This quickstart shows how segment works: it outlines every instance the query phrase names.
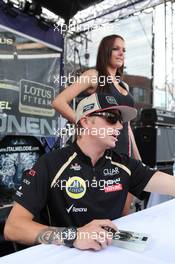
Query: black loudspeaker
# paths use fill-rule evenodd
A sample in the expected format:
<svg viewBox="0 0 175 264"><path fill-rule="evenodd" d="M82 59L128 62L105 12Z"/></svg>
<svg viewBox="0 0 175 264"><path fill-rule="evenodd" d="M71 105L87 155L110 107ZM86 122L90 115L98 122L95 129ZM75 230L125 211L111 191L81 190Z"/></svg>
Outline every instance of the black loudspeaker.
<svg viewBox="0 0 175 264"><path fill-rule="evenodd" d="M149 125L153 126L156 125L171 126L175 126L175 112L164 110L162 109L151 108L147 109L142 109L141 113L140 120L141 121L143 125Z"/></svg>
<svg viewBox="0 0 175 264"><path fill-rule="evenodd" d="M137 145L143 161L146 164L154 168L157 163L168 162L172 162L175 158L175 129L170 127L137 127L134 132Z"/></svg>
<svg viewBox="0 0 175 264"><path fill-rule="evenodd" d="M173 175L174 171L173 170L173 162L170 163L165 165L161 164L157 165L156 168L157 169L160 171L161 171L168 174Z"/></svg>

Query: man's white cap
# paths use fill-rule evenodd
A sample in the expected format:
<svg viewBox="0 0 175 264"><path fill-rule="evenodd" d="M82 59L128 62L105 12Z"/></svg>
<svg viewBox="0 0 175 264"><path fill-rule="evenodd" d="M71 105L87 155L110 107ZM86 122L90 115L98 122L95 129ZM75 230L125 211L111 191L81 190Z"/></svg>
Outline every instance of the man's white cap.
<svg viewBox="0 0 175 264"><path fill-rule="evenodd" d="M101 93L97 94L98 93L93 93L93 94L87 97L80 101L77 107L76 112L76 123L78 123L82 117L89 115L95 112L99 112L106 111L112 109L116 109L120 111L121 113L123 122L125 122L129 121L133 119L137 116L137 110L134 108L129 106L121 105L118 104L116 99L115 97L108 94Z"/></svg>

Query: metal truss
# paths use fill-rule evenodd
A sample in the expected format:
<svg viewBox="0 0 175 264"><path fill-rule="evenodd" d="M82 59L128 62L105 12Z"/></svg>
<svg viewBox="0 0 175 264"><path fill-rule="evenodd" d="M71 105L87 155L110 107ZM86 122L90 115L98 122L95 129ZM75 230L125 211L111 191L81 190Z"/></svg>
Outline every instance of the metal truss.
<svg viewBox="0 0 175 264"><path fill-rule="evenodd" d="M103 2L96 5L92 6L87 9L77 13L72 20L72 24L74 24L78 25L76 29L76 32L82 33L90 30L90 28L94 28L94 27L98 28L104 26L105 24L114 22L120 19L122 19L134 14L156 6L162 3L164 3L164 0L129 0L125 1L123 0L119 1L111 0L104 0Z"/></svg>

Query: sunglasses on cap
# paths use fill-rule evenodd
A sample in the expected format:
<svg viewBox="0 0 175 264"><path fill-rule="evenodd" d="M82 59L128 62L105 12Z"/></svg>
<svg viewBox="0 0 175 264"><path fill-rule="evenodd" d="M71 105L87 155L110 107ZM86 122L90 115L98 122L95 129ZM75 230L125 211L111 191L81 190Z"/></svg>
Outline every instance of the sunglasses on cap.
<svg viewBox="0 0 175 264"><path fill-rule="evenodd" d="M110 124L115 124L119 121L122 124L123 123L121 114L120 113L106 112L95 112L89 115L90 116L97 116L101 117Z"/></svg>

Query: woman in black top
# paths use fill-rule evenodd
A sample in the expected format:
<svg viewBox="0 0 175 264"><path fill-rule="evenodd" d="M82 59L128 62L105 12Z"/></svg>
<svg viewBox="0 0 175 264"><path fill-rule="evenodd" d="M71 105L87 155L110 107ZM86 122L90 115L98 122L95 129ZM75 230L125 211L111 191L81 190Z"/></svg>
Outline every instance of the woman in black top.
<svg viewBox="0 0 175 264"><path fill-rule="evenodd" d="M132 95L130 94L128 85L122 80L123 74L124 63L125 43L123 37L116 35L110 35L103 38L99 46L98 51L97 58L96 69L91 69L83 73L76 82L72 84L65 89L56 97L52 103L52 105L59 113L70 121L70 122L75 123L75 114L74 110L70 107L70 102L81 93L84 92L88 93L89 95L95 92L99 93L103 92L112 93L110 94L117 98L117 102L122 105L134 106L134 101ZM125 123L122 130L120 136L118 143L117 141L116 151L119 153L124 153L131 156L131 148L135 159L141 159L136 145L132 130L129 123ZM126 210L124 210L124 214L128 214L130 202L127 202Z"/></svg>
<svg viewBox="0 0 175 264"><path fill-rule="evenodd" d="M129 136L129 129L130 125L129 122L127 122L123 124L123 128L120 132L120 133L115 151L118 153L123 153L128 155L131 156L131 144ZM134 107L134 101L132 96L127 89L127 88L126 84L122 81L120 81L119 84L127 93L126 95L121 94L118 90L113 83L110 86L109 84L108 90L113 96L117 98L117 102L121 105L125 105L129 106Z"/></svg>

